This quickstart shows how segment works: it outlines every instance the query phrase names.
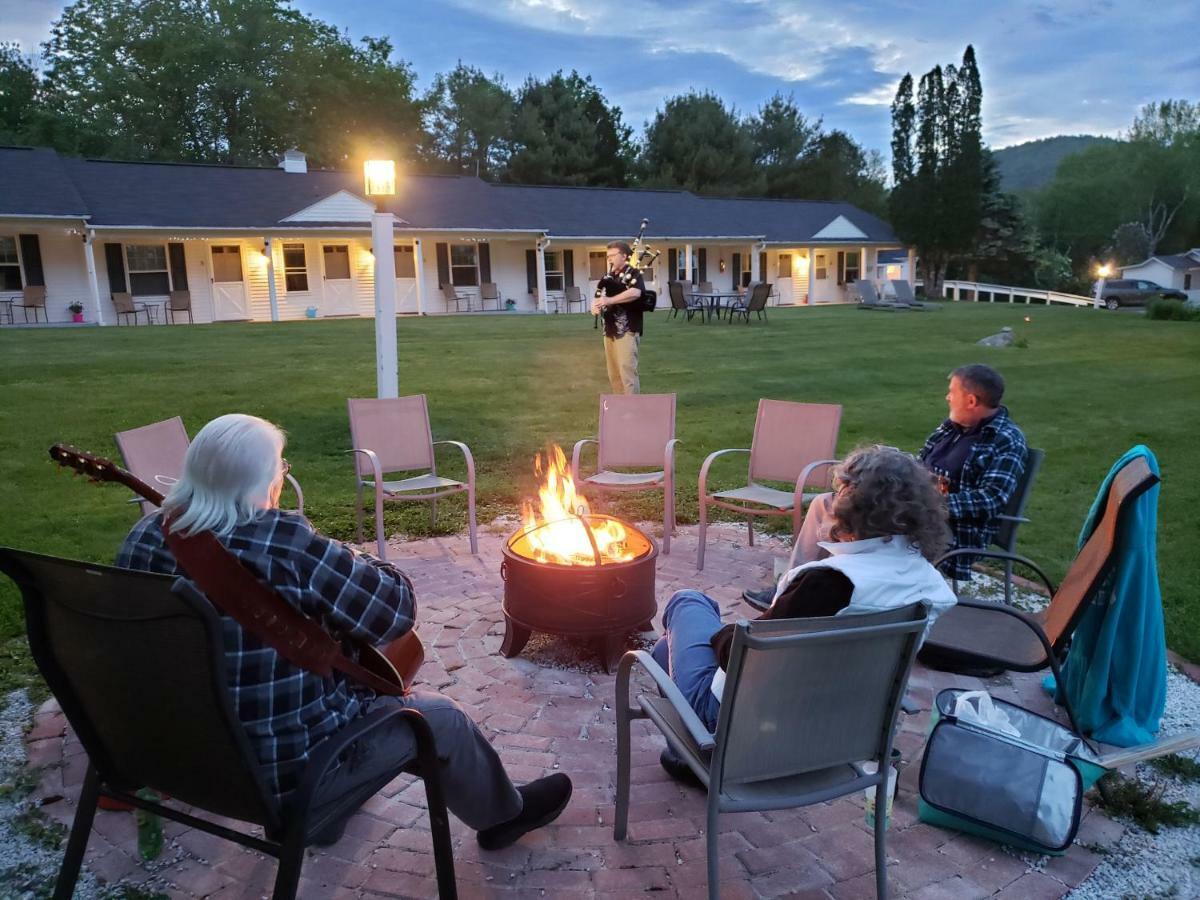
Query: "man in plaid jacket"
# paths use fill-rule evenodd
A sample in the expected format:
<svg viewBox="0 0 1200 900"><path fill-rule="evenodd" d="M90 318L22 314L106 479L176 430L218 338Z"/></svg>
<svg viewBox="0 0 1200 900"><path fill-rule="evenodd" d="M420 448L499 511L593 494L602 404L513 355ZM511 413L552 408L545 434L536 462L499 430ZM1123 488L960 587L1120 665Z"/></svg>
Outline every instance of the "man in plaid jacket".
<svg viewBox="0 0 1200 900"><path fill-rule="evenodd" d="M395 640L415 626L416 602L411 581L398 569L318 533L304 516L277 508L287 464L281 455L285 438L279 428L259 418L236 414L223 416L203 427L187 451L183 475L158 511L138 521L121 547L115 564L130 569L186 577L164 540L163 515L170 517L171 529L186 536L208 530L250 570L288 602L349 646L349 642L381 644ZM309 758L319 743L377 707L398 705L419 710L433 731L448 808L476 832L484 849L498 849L556 818L571 797L571 780L560 772L516 788L498 755L467 714L450 697L419 689L400 696L379 696L335 671L328 679L296 666L226 615L222 619L229 687L236 711L255 750L266 787L283 801L297 786ZM319 786L314 804L349 793L412 759L414 743L407 724L397 721L359 741ZM335 843L345 825L344 820L316 839L319 844Z"/></svg>

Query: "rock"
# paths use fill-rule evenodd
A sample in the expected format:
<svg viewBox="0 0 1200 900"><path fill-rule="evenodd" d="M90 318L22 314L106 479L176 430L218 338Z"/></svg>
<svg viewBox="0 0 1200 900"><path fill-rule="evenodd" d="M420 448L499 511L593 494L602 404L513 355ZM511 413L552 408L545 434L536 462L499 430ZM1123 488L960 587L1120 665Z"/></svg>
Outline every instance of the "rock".
<svg viewBox="0 0 1200 900"><path fill-rule="evenodd" d="M1010 346L1014 343L1013 328L1006 326L1001 329L1000 333L989 336L977 341L977 345L997 347L1006 347Z"/></svg>

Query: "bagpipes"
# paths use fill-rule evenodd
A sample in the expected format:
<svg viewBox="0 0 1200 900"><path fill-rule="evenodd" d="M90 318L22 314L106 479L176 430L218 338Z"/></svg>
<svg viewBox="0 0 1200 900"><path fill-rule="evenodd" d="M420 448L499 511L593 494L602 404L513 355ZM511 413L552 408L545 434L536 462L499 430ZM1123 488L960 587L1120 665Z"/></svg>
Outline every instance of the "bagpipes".
<svg viewBox="0 0 1200 900"><path fill-rule="evenodd" d="M660 251L653 248L644 241L644 233L649 223L648 218L642 218L638 232L631 244L631 253L627 263L635 272L641 272L654 265L660 255ZM639 302L643 311L654 311L657 304L657 291L644 288ZM604 278L597 286L595 297L603 297L604 287ZM598 328L600 316L596 315L594 326ZM606 279L612 273L606 273ZM634 275L630 275L631 282Z"/></svg>

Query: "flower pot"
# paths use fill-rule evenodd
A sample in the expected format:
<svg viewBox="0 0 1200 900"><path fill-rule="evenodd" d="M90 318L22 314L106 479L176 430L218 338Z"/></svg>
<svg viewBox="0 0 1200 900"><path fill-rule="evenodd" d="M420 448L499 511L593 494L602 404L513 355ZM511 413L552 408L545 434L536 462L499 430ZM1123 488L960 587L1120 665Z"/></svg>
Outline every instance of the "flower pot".
<svg viewBox="0 0 1200 900"><path fill-rule="evenodd" d="M81 312L79 313L72 313L72 322L77 323L82 323L84 320L84 316Z"/></svg>
<svg viewBox="0 0 1200 900"><path fill-rule="evenodd" d="M316 319L318 311L317 307L311 306L305 309L305 314L308 319Z"/></svg>

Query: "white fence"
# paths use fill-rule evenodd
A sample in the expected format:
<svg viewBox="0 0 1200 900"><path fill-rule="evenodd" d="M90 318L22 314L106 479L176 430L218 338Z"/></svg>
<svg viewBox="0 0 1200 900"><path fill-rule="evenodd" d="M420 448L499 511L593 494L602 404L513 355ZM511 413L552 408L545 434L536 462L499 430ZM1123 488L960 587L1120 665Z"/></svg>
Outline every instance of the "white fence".
<svg viewBox="0 0 1200 900"><path fill-rule="evenodd" d="M943 282L943 297L957 301L964 299L964 292L970 292L970 298L981 303L981 295L987 295L987 302L1005 302L1014 303L1020 300L1028 304L1036 300L1046 304L1058 303L1080 307L1092 307L1095 299L1079 295L1045 290L962 281L952 281L948 280Z"/></svg>

